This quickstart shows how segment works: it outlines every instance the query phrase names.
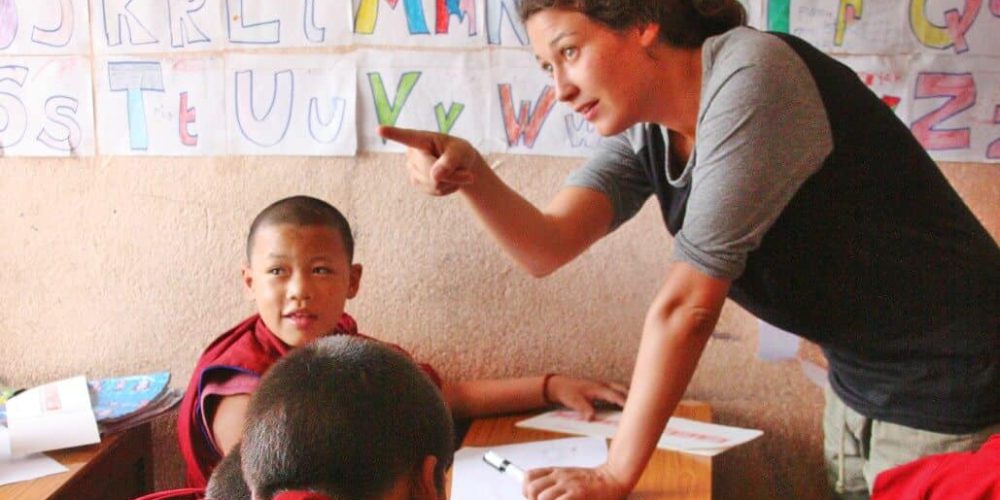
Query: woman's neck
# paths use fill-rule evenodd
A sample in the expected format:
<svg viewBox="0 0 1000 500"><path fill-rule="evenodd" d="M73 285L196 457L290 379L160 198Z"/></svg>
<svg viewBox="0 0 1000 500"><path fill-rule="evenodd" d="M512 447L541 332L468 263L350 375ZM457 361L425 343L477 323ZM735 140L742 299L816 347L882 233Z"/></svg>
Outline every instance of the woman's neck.
<svg viewBox="0 0 1000 500"><path fill-rule="evenodd" d="M689 49L675 48L660 44L652 55L657 62L658 70L655 74L660 75L652 84L649 90L653 97L651 111L652 121L680 134L690 141L694 141L697 118L699 107L702 75L701 48Z"/></svg>

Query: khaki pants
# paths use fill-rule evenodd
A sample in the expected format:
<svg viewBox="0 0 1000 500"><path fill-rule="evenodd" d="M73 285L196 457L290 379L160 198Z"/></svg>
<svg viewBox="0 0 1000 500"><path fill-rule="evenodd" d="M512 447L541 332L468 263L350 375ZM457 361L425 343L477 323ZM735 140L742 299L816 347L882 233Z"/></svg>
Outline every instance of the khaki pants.
<svg viewBox="0 0 1000 500"><path fill-rule="evenodd" d="M947 452L976 450L992 435L1000 431L1000 423L969 434L945 434L926 431L865 417L845 405L829 386L826 390L826 403L823 422L824 440L824 452L828 478L838 497L849 499L867 499L872 489L877 475L884 470L912 461L923 456Z"/></svg>

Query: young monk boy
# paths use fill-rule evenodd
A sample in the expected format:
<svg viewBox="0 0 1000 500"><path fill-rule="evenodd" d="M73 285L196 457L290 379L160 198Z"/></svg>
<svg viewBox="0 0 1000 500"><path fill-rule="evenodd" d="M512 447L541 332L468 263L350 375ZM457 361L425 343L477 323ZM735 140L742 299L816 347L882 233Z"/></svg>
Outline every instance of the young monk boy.
<svg viewBox="0 0 1000 500"><path fill-rule="evenodd" d="M345 302L357 294L362 274L362 265L353 262L353 238L348 222L336 208L321 200L303 195L279 200L263 210L252 222L246 244L247 261L242 272L244 286L254 301L258 312L216 339L204 351L195 368L180 408L178 431L180 446L187 468L187 485L202 488L213 468L239 440L251 395L270 366L293 348L326 336L360 336L354 319L344 312ZM424 364L420 367L442 389L445 401L456 419L539 408L549 404L562 404L590 417L595 399L623 405L627 389L617 384L607 384L560 375L494 380L454 382L443 381L431 366Z"/></svg>

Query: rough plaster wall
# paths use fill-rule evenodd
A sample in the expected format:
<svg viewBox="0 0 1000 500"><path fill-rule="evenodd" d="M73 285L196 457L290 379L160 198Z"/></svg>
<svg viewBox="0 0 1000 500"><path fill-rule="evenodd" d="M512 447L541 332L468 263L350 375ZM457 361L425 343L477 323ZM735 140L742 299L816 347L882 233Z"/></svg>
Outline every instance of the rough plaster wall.
<svg viewBox="0 0 1000 500"><path fill-rule="evenodd" d="M361 294L347 305L366 333L403 345L449 378L491 377L557 371L625 381L629 376L645 310L666 270L670 244L654 204L647 205L638 218L598 244L578 260L544 280L535 280L516 270L480 232L456 198L434 199L416 192L405 180L399 156L368 155L357 158L323 159L277 157L172 159L104 158L88 160L0 160L0 221L6 231L0 245L0 380L25 386L82 373L94 378L169 368L177 388L186 385L195 358L213 337L253 311L237 281L246 228L255 212L278 197L305 192L338 204L353 223L357 237L357 260L365 265ZM729 304L687 394L712 403L717 422L765 429L765 437L721 456L716 462L716 490L718 498L819 498L824 495L820 429L821 391L804 379L796 362L763 363L755 359L756 321L737 307ZM994 236L1000 238L1000 168L983 165L946 165L946 174ZM507 157L498 172L535 203L544 203L576 161ZM181 484L172 415L155 422L158 488Z"/></svg>

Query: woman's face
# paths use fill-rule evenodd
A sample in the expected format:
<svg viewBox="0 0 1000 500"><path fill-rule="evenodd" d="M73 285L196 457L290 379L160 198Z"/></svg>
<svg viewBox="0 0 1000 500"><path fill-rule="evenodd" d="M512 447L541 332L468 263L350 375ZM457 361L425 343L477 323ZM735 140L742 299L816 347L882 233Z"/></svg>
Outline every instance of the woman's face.
<svg viewBox="0 0 1000 500"><path fill-rule="evenodd" d="M618 32L592 20L582 13L559 9L547 9L533 15L525 22L533 50L542 68L552 76L558 97L593 125L600 134L606 136L614 135L643 120L643 111L648 109L643 100L650 98L642 89L650 86L646 80L653 78L651 60L646 49L657 42L657 31L654 26L643 28L631 28L624 32Z"/></svg>

